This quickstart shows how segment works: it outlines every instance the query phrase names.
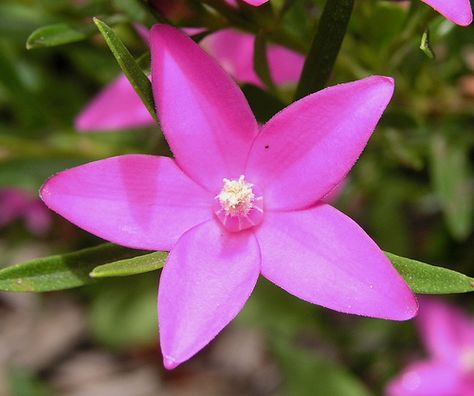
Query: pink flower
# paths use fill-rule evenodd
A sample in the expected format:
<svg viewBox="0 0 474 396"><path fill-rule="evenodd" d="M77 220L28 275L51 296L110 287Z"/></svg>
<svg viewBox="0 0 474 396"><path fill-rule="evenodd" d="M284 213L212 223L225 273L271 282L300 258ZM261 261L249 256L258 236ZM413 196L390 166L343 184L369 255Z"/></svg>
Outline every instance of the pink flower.
<svg viewBox="0 0 474 396"><path fill-rule="evenodd" d="M417 304L413 294L380 249L354 221L320 200L343 179L361 153L393 93L393 79L377 76L329 88L299 100L278 114L260 129L239 87L205 52L183 33L167 25L156 25L151 32L152 72L153 91L162 128L174 155L175 159L146 155L128 155L97 161L62 172L49 179L40 192L49 207L80 227L102 238L129 247L156 250L171 250L161 276L158 299L161 347L166 368L173 368L191 357L212 340L239 312L249 297L260 274L292 294L309 302L342 312L403 321L416 315Z"/></svg>
<svg viewBox="0 0 474 396"><path fill-rule="evenodd" d="M125 75L121 74L114 80L91 101L87 105L76 118L75 123L75 128L80 131L96 131L100 130L109 131L121 129L147 127L156 124L151 116Z"/></svg>
<svg viewBox="0 0 474 396"><path fill-rule="evenodd" d="M81 112L76 119L75 124L76 129L80 131L106 131L140 127L153 126L154 122L138 96L124 75L120 75L93 99ZM237 80L244 83L251 83L259 86L263 85L253 69L253 49L255 37L249 34L232 29L225 29L209 35L202 40L201 45L210 54L215 57L225 70ZM304 63L304 57L297 53L277 45L270 45L267 50L270 69L275 83L279 85L297 82ZM148 33L142 26L136 26L140 34L146 42Z"/></svg>
<svg viewBox="0 0 474 396"><path fill-rule="evenodd" d="M431 298L424 297L421 301L419 315L417 319L420 334L426 348L430 355L429 359L411 364L396 378L388 385L386 395L391 396L474 396L474 320L469 318L455 307Z"/></svg>
<svg viewBox="0 0 474 396"><path fill-rule="evenodd" d="M253 59L255 36L229 28L221 30L213 34L207 36L202 40L201 45L208 53L215 57L224 69L239 82L250 83L259 86L263 86L253 67ZM269 45L267 51L268 61L273 80L275 84L280 85L296 82L299 78L304 62L304 58L302 55L278 45Z"/></svg>
<svg viewBox="0 0 474 396"><path fill-rule="evenodd" d="M473 17L471 5L469 0L421 0L430 6L452 22L459 25L464 26L471 24Z"/></svg>
<svg viewBox="0 0 474 396"><path fill-rule="evenodd" d="M269 1L270 0L243 0L247 3L254 6L259 6Z"/></svg>
<svg viewBox="0 0 474 396"><path fill-rule="evenodd" d="M30 196L22 190L11 188L0 189L0 229L17 220L23 219L29 231L34 234L39 235L46 233L49 229L51 220L47 209L42 202L37 199Z"/></svg>
<svg viewBox="0 0 474 396"><path fill-rule="evenodd" d="M456 24L463 26L467 26L471 23L473 18L471 6L469 0L420 0L422 1L430 6L449 20ZM259 6L269 1L267 0L243 0L251 5L255 6Z"/></svg>

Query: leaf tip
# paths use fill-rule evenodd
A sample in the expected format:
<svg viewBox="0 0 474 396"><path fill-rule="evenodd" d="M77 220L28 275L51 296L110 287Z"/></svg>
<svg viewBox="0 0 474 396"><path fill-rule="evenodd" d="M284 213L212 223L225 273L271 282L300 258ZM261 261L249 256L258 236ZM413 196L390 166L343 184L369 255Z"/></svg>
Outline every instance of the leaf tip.
<svg viewBox="0 0 474 396"><path fill-rule="evenodd" d="M100 29L104 24L104 22L98 18L96 17L92 17L92 19L94 23L97 27L98 28Z"/></svg>
<svg viewBox="0 0 474 396"><path fill-rule="evenodd" d="M100 271L96 271L96 268L94 269L89 273L89 277L94 278L100 278L101 276Z"/></svg>

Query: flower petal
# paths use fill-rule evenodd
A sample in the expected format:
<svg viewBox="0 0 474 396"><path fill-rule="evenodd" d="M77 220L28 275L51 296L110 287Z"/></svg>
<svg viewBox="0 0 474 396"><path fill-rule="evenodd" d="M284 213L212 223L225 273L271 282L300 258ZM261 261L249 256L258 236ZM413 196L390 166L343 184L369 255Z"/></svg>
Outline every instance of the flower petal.
<svg viewBox="0 0 474 396"><path fill-rule="evenodd" d="M254 6L259 6L269 1L267 0L243 0L247 3Z"/></svg>
<svg viewBox="0 0 474 396"><path fill-rule="evenodd" d="M405 320L414 316L417 309L415 297L380 249L354 221L330 206L324 204L310 209L296 212L273 212L267 213L264 221L257 231L257 238L260 245L262 260L262 275L295 296L307 301L342 312L394 320Z"/></svg>
<svg viewBox="0 0 474 396"><path fill-rule="evenodd" d="M83 132L94 131L109 131L121 129L146 127L155 125L155 123L141 100L129 82L125 75L120 75L94 98L81 112L75 120L75 125L76 129Z"/></svg>
<svg viewBox="0 0 474 396"><path fill-rule="evenodd" d="M305 59L303 55L278 45L269 45L267 50L269 67L274 83L279 85L296 82L298 81L303 68L304 61Z"/></svg>
<svg viewBox="0 0 474 396"><path fill-rule="evenodd" d="M214 193L220 192L223 177L236 178L242 174L249 148L258 130L256 121L242 93L236 84L212 58L188 37L177 29L164 25L155 25L151 32L152 73L153 90L158 113L163 131L180 167L198 183Z"/></svg>
<svg viewBox="0 0 474 396"><path fill-rule="evenodd" d="M169 250L185 231L212 217L211 206L214 198L185 175L170 158L145 155L124 155L90 163L61 172L49 179L41 189L41 197L48 207L83 229L99 237L121 245L134 248L154 250Z"/></svg>
<svg viewBox="0 0 474 396"><path fill-rule="evenodd" d="M393 80L387 77L373 76L365 79L328 88L297 101L276 115L265 125L252 146L245 174L248 180L264 189L265 207L276 210L298 209L305 207L316 202L335 187L344 177L353 165L364 148L393 93Z"/></svg>
<svg viewBox="0 0 474 396"><path fill-rule="evenodd" d="M215 58L226 71L238 81L253 84L262 87L262 83L254 70L253 64L255 35L228 28L220 30L205 37L200 44L207 52ZM270 71L274 82L278 85L297 81L301 72L304 60L303 56L293 51L287 49L278 45L269 45L267 51Z"/></svg>
<svg viewBox="0 0 474 396"><path fill-rule="evenodd" d="M386 396L456 396L469 395L461 391L462 387L462 382L459 371L457 370L456 365L446 361L427 361L415 363L407 367L403 373L389 383L386 389Z"/></svg>
<svg viewBox="0 0 474 396"><path fill-rule="evenodd" d="M212 220L190 230L181 237L169 256L161 276L158 299L158 310L160 330L160 339L165 367L171 369L188 359L210 342L239 312L250 295L258 278L260 267L260 252L254 235L250 232L226 233Z"/></svg>
<svg viewBox="0 0 474 396"><path fill-rule="evenodd" d="M50 229L51 225L51 214L43 203L38 199L36 199L31 201L29 205L24 214L25 223L30 232L39 236L44 235Z"/></svg>
<svg viewBox="0 0 474 396"><path fill-rule="evenodd" d="M31 201L31 197L30 199L25 192L12 188L2 188L0 191L0 228L7 226L18 218L22 217L25 213Z"/></svg>
<svg viewBox="0 0 474 396"><path fill-rule="evenodd" d="M445 17L454 23L462 26L466 26L470 24L473 18L472 9L469 0L421 0L433 8Z"/></svg>
<svg viewBox="0 0 474 396"><path fill-rule="evenodd" d="M229 28L220 30L205 37L200 44L206 51L215 58L224 69L229 74L238 81L261 86L262 84L254 70L253 65L253 57L255 36Z"/></svg>
<svg viewBox="0 0 474 396"><path fill-rule="evenodd" d="M424 296L420 298L420 308L417 322L422 339L428 351L436 358L447 360L455 360L459 358L462 348L469 345L474 347L474 322L455 306L452 306L434 298Z"/></svg>

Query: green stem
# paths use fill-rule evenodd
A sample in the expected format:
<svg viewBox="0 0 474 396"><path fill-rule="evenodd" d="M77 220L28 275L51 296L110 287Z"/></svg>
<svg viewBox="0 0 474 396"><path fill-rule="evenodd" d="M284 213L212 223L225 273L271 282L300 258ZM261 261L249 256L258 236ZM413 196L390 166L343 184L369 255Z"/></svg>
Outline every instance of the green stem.
<svg viewBox="0 0 474 396"><path fill-rule="evenodd" d="M317 91L325 87L329 78L346 32L347 28L353 8L354 0L327 0L319 24L318 28L313 38L309 52L305 62L295 96L295 100Z"/></svg>

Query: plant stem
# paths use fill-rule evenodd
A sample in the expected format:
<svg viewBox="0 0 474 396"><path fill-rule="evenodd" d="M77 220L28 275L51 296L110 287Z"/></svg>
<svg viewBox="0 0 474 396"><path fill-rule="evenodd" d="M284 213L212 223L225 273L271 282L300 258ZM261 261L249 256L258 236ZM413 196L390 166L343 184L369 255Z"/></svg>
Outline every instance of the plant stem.
<svg viewBox="0 0 474 396"><path fill-rule="evenodd" d="M317 91L325 87L330 75L344 38L353 8L354 0L327 0L316 32L313 38L308 55L305 62L295 96L295 100L299 99L309 94Z"/></svg>

